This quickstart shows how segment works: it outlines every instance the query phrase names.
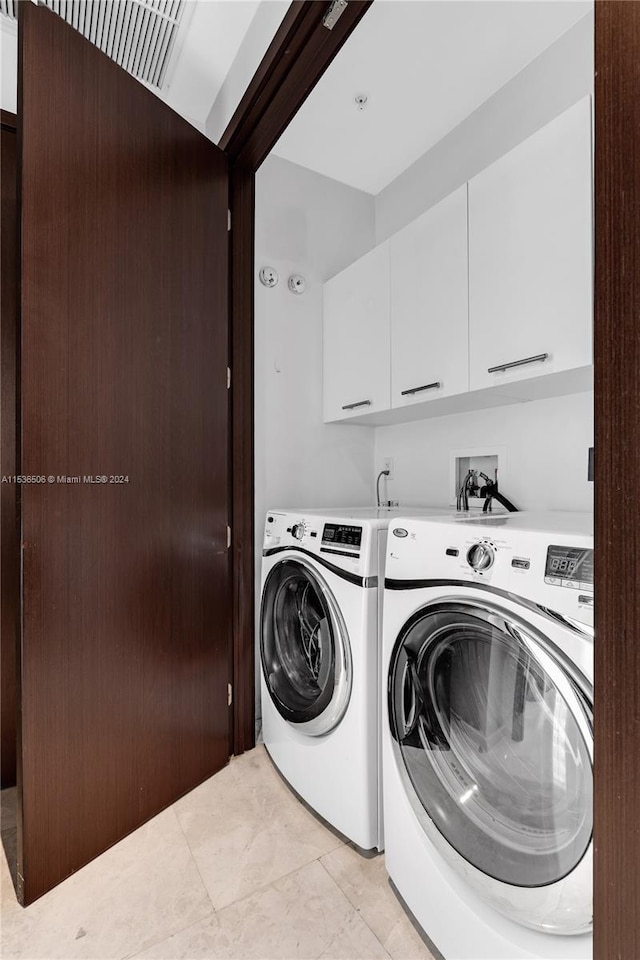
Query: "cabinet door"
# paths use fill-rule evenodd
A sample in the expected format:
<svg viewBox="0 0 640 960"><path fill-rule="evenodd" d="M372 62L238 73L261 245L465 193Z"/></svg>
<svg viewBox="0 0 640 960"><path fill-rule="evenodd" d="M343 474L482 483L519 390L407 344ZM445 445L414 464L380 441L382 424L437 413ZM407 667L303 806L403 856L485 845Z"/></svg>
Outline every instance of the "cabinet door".
<svg viewBox="0 0 640 960"><path fill-rule="evenodd" d="M390 405L389 282L389 243L384 242L324 285L324 421L334 421L388 409Z"/></svg>
<svg viewBox="0 0 640 960"><path fill-rule="evenodd" d="M392 407L400 407L469 390L468 357L468 259L467 236L467 188L466 184L390 239L391 367Z"/></svg>
<svg viewBox="0 0 640 960"><path fill-rule="evenodd" d="M591 364L592 354L592 167L590 98L585 98L469 182L469 219L470 389L506 383Z"/></svg>

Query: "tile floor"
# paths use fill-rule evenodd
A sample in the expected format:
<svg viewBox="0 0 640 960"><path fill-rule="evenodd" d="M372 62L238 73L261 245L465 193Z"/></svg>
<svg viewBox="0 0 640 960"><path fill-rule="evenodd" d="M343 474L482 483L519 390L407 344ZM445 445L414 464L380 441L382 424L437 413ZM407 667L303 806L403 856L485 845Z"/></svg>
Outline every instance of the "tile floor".
<svg viewBox="0 0 640 960"><path fill-rule="evenodd" d="M431 956L389 886L382 856L365 858L328 829L296 799L275 771L262 745L241 757L28 908L18 906L5 855L1 859L1 958L36 960L112 958L155 958L289 960L300 958L331 960L431 960ZM16 844L10 790L3 792L3 842L7 852Z"/></svg>

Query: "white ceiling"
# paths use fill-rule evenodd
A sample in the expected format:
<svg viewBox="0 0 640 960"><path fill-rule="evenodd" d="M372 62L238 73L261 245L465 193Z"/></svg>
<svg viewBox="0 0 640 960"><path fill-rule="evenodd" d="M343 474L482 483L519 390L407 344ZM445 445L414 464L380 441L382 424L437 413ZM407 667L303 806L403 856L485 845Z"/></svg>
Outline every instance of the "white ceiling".
<svg viewBox="0 0 640 960"><path fill-rule="evenodd" d="M443 137L592 9L592 3L581 0L376 0L274 148L274 154L375 195ZM358 112L353 98L362 92L369 97L365 111Z"/></svg>
<svg viewBox="0 0 640 960"><path fill-rule="evenodd" d="M273 150L277 155L375 195L590 10L593 0L376 0ZM255 32L267 32L262 45L266 46L287 4L263 0L262 7L283 8L273 22L258 23L259 0L187 0L162 89L151 88L174 109L201 129L232 67L243 82L254 72L264 49L255 50L256 37L250 43L247 34L255 18ZM15 22L1 15L2 61L2 107L15 110ZM365 111L357 111L353 97L362 92L369 98ZM236 103L227 104L229 116Z"/></svg>

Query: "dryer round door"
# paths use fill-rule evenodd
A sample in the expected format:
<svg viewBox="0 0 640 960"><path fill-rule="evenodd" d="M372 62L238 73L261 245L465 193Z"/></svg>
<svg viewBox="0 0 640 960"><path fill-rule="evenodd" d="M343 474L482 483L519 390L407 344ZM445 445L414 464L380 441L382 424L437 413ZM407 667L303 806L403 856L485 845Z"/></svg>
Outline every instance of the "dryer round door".
<svg viewBox="0 0 640 960"><path fill-rule="evenodd" d="M403 783L422 828L453 867L496 909L522 924L551 933L584 933L590 929L592 916L591 862L593 741L590 693L570 664L563 664L555 644L519 617L499 607L466 599L447 598L421 608L403 627L392 653L388 683L388 705L393 747Z"/></svg>
<svg viewBox="0 0 640 960"><path fill-rule="evenodd" d="M264 680L272 701L281 716L307 735L314 736L326 734L341 721L349 701L352 679L350 650L346 628L337 603L325 580L316 569L302 559L285 558L279 561L268 574L263 589L261 613L261 657Z"/></svg>

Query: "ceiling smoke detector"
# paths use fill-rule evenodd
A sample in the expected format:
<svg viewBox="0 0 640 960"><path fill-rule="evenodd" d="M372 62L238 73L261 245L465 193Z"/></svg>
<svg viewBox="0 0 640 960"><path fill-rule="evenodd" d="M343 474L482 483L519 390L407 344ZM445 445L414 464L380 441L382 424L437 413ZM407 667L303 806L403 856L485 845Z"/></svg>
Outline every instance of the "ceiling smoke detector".
<svg viewBox="0 0 640 960"><path fill-rule="evenodd" d="M361 93L354 96L354 101L359 112L364 110L368 102L368 97L365 93Z"/></svg>

